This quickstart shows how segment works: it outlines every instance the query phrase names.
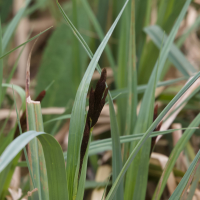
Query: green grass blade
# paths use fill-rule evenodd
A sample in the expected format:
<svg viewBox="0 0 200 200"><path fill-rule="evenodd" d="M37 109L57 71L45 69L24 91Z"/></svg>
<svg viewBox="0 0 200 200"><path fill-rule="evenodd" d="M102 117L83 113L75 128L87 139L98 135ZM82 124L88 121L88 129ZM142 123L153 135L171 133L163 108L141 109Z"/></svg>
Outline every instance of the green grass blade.
<svg viewBox="0 0 200 200"><path fill-rule="evenodd" d="M104 35L103 31L93 12L87 0L81 0L81 2L85 10L88 15L88 16L92 23L101 41L102 39L103 41ZM105 53L107 54L108 60L112 69L114 73L114 77L116 77L116 69L115 65L116 66L114 58L111 51L110 47L107 45L105 48Z"/></svg>
<svg viewBox="0 0 200 200"><path fill-rule="evenodd" d="M35 188L39 189L38 190L40 200L45 199L49 199L48 179L46 171L46 165L43 151L42 146L36 137L29 142L28 147L29 158L31 165L31 173L33 174L35 185L34 185L32 181L30 182L31 188L32 191ZM30 100L30 95L27 99L27 124L28 130L34 130L39 132L43 132L44 131L43 124L40 102L35 102Z"/></svg>
<svg viewBox="0 0 200 200"><path fill-rule="evenodd" d="M13 85L13 88L19 95L21 99L22 103L22 107L24 110L25 106L25 97L26 97L24 89L23 90L20 86L4 83L3 82L2 87L7 87L5 88L9 87L7 88L12 88Z"/></svg>
<svg viewBox="0 0 200 200"><path fill-rule="evenodd" d="M71 118L71 115L69 114L65 115L63 115L52 119L45 122L44 121L44 125L50 123L54 121L59 121L60 120L67 119Z"/></svg>
<svg viewBox="0 0 200 200"><path fill-rule="evenodd" d="M1 155L0 166L0 172L7 167L7 166L13 159L22 149L29 142L34 138L37 137L40 142L42 146L43 151L46 164L47 175L48 177L49 199L52 200L58 199L59 200L67 200L68 198L67 197L66 186L67 184L65 175L64 177L65 171L65 167L64 160L61 147L60 146L56 140L50 135L43 132L29 131L24 133L18 137L9 144L5 150Z"/></svg>
<svg viewBox="0 0 200 200"><path fill-rule="evenodd" d="M6 147L13 139L14 133L14 129L9 132L8 136L1 135L0 142L0 154L2 154ZM13 164L14 163L9 163L6 168L2 171L0 171L0 184L1 186L5 186L6 181L7 183L9 173L10 173L11 168ZM7 189L4 187L0 187L0 198L3 199L5 195L4 188ZM17 158L15 159L19 160ZM14 162L14 161L15 160L11 161ZM18 156L14 156L16 157ZM7 190L6 191L7 193Z"/></svg>
<svg viewBox="0 0 200 200"><path fill-rule="evenodd" d="M37 188L35 189L30 192L28 192L28 200L39 200L39 194Z"/></svg>
<svg viewBox="0 0 200 200"><path fill-rule="evenodd" d="M8 189L10 185L11 180L16 166L21 154L22 153L18 153L9 165L1 172L0 173L0 185L3 187L0 187L0 199L5 199L5 198L7 194ZM0 135L0 147L1 145L0 151L0 155L6 147L12 140L14 135L14 132L15 128L9 132L10 133L6 136L2 135L4 128L3 126ZM6 123L8 122L9 116L8 116L5 122ZM15 101L15 98L14 99Z"/></svg>
<svg viewBox="0 0 200 200"><path fill-rule="evenodd" d="M173 27L171 32L164 45L160 53L159 59L157 61L155 65L152 73L148 83L148 87L145 92L142 102L135 129L133 133L143 132L147 132L148 128L152 122L153 118L153 114L155 87L160 77L166 60L172 44L177 32L181 22L183 19L191 0L187 0L181 11L177 20ZM151 141L149 139L138 153L134 161L127 172L126 178L125 193L125 199L138 199L142 200L145 199L147 183L148 170L149 154ZM130 151L134 151L140 142L133 142L131 145ZM158 73L156 67L158 66Z"/></svg>
<svg viewBox="0 0 200 200"><path fill-rule="evenodd" d="M119 130L116 117L113 103L110 97L110 95L108 95L109 106L110 116L111 133L112 141L112 183L113 181L113 184L116 179L122 168L122 164L121 147L119 137L120 136L119 131ZM118 200L123 200L123 193L124 195L123 188L123 183L121 183L117 192L116 191L115 199Z"/></svg>
<svg viewBox="0 0 200 200"><path fill-rule="evenodd" d="M8 26L4 34L3 39L3 52L4 52L8 44L8 43L10 40L17 26L25 11L27 7L31 1L32 0L26 0L25 5L24 7L20 9L13 19Z"/></svg>
<svg viewBox="0 0 200 200"><path fill-rule="evenodd" d="M200 72L199 72L182 88L179 92L170 102L164 109L156 119L151 125L141 139L137 144L137 145L131 153L127 161L123 167L123 168L117 178L117 179L113 185L107 196L106 200L111 199L112 199L115 194L116 191L125 174L131 163L137 154L138 152L142 147L145 142L149 137L152 132L157 126L161 121L166 114L170 109L177 101L190 87L200 76Z"/></svg>
<svg viewBox="0 0 200 200"><path fill-rule="evenodd" d="M111 150L112 150L112 141L110 137L109 139L105 139L98 141L91 142L89 150L89 155L92 155L100 153L104 151ZM140 140L144 134L145 133L138 133L140 134L136 134L125 136L120 136L120 142L121 144L126 143L132 142L133 141ZM192 127L188 127L190 128L175 129L171 129L164 131L158 131L152 132L150 136L148 137L155 137L159 135L163 135L171 133L175 131L180 130L195 129L195 130L199 128Z"/></svg>
<svg viewBox="0 0 200 200"><path fill-rule="evenodd" d="M91 51L90 50L88 46L85 42L81 36L70 21L62 9L58 3L57 3L59 7L59 8L61 11L61 12L63 15L65 19L69 24L72 29L79 40L87 52L90 58L92 58L92 56L93 56ZM100 71L99 68L98 71Z"/></svg>
<svg viewBox="0 0 200 200"><path fill-rule="evenodd" d="M142 199L141 200L145 198L145 193L147 185L148 168L149 158L149 154L151 141L149 140L148 140L138 153L134 161L127 172L126 178L124 199L129 199ZM133 134L135 134L139 132L146 132L148 128L151 124L153 120L153 115L155 96L155 91L157 83L157 78L159 67L159 60L158 62L158 66L154 66L156 67L151 76L141 104L140 111L137 120L135 128ZM137 141L130 144L130 151L132 151L136 147L138 142Z"/></svg>
<svg viewBox="0 0 200 200"><path fill-rule="evenodd" d="M48 134L44 135L41 135L37 137L42 145L42 147L46 164L47 175L48 179L48 184L49 200L56 200L54 199L61 200L68 200L68 195L66 190L67 186L67 183L65 173L65 165L61 146L59 144L54 138L54 137ZM43 188L44 190L47 188Z"/></svg>
<svg viewBox="0 0 200 200"><path fill-rule="evenodd" d="M104 139L99 141L95 141L90 143L89 152L89 156L97 154L108 150L112 150L112 138L107 138L109 139ZM120 136L120 142L121 144L131 142L136 140L140 140L143 137L144 133L138 133L140 134L136 134L127 136ZM171 133L178 130L196 129L198 129L198 127L192 127L190 128L172 129L171 129L164 131L156 131L151 133L149 137L155 137L159 135L163 135ZM64 152L63 154L64 156L65 161L67 157L67 152Z"/></svg>
<svg viewBox="0 0 200 200"><path fill-rule="evenodd" d="M0 173L3 169L7 168L6 167L18 153L22 150L25 145L35 137L36 137L41 134L46 134L43 132L29 131L25 133L24 133L18 137L9 144L1 155L0 166Z"/></svg>
<svg viewBox="0 0 200 200"><path fill-rule="evenodd" d="M73 55L77 55L75 56L73 56L73 69L74 77L73 75L75 84L77 86L79 85L83 72L82 74L83 69L82 69L80 60L80 55L79 44L76 38L74 36L73 39L73 45L72 47ZM77 2L79 1L75 0L72 0L72 10L73 22L75 26L78 30L78 26L77 11Z"/></svg>
<svg viewBox="0 0 200 200"><path fill-rule="evenodd" d="M26 44L35 39L41 35L45 32L49 30L51 28L53 27L51 27L45 30L33 37L28 40L20 45L9 51L1 56L0 55L0 60L3 60L1 59L5 57L16 50Z"/></svg>
<svg viewBox="0 0 200 200"><path fill-rule="evenodd" d="M135 0L132 0L131 5L131 15L130 32L129 49L129 53L128 72L128 90L127 105L127 109L126 124L125 135L129 135L133 134L133 131L136 123L137 117L137 105L138 101L137 92L137 78L136 59L136 44L135 37L136 39L135 32ZM129 148L129 144L125 144L127 145L124 145L124 152L123 163L124 161L124 164L128 157Z"/></svg>
<svg viewBox="0 0 200 200"><path fill-rule="evenodd" d="M108 186L109 184L109 182L111 175L108 177L108 180L105 188L104 189L104 190L101 200L103 200Z"/></svg>
<svg viewBox="0 0 200 200"><path fill-rule="evenodd" d="M129 8L125 10L118 28L116 29L115 34L116 39L118 39L118 48L116 48L117 62L117 76L116 83L117 89L127 88L128 87L127 83L128 71L128 67L127 62L128 64L129 47L129 43L130 25L130 8ZM127 105L126 107L127 101L127 94L125 94L123 98L117 99L116 104L117 102L117 117L119 126L120 134L122 136L125 132L127 109ZM123 3L123 1L118 1L120 2L116 2L116 6L119 7L119 5ZM128 7L132 4L131 3L130 1Z"/></svg>
<svg viewBox="0 0 200 200"><path fill-rule="evenodd" d="M200 153L200 151L198 151L197 156L196 154L195 158L188 169L184 176L181 180L181 181L177 187L174 192L169 199L170 200L175 200L180 199L181 195L183 191L186 186L191 174L192 174L194 169L197 166L195 165L199 165Z"/></svg>
<svg viewBox="0 0 200 200"><path fill-rule="evenodd" d="M195 193L196 188L198 187L198 183L200 178L200 172L199 174L200 170L200 166L198 166L198 169L197 169L195 174L194 177L192 184L190 188L190 190L188 196L186 200L191 200L193 197Z"/></svg>
<svg viewBox="0 0 200 200"><path fill-rule="evenodd" d="M0 20L0 58L3 54L2 43L2 32L1 21L1 17ZM3 78L3 60L0 60L0 84L2 84ZM2 97L2 86L0 86L0 105L1 107Z"/></svg>
<svg viewBox="0 0 200 200"><path fill-rule="evenodd" d="M166 86L168 86L181 81L183 80L187 80L189 78L187 77L181 77L179 78L166 81L159 82L157 83L157 87ZM137 86L137 92L140 93L145 92L145 91L147 87L147 85L141 85Z"/></svg>
<svg viewBox="0 0 200 200"><path fill-rule="evenodd" d="M81 35L76 28L72 23L69 18L66 14L61 6L58 1L59 0L56 0L57 5L63 17L67 23L68 23L74 34L82 45L91 59L92 59L93 55L93 54L90 49L89 47Z"/></svg>
<svg viewBox="0 0 200 200"><path fill-rule="evenodd" d="M188 76L196 72L196 70L185 57L182 53L176 46L177 45L172 44L168 57L169 59L174 65L184 76ZM144 30L151 38L158 48L162 47L161 46L162 40L162 36L164 33L162 29L158 26L154 25L155 26L146 27ZM167 40L167 36L165 33L164 42Z"/></svg>
<svg viewBox="0 0 200 200"><path fill-rule="evenodd" d="M89 139L87 148L85 154L83 161L81 173L79 182L78 189L77 193L76 200L83 199L84 195L85 186L86 176L87 169L88 157L88 153L89 147L91 140L91 135L90 133L90 137Z"/></svg>
<svg viewBox="0 0 200 200"><path fill-rule="evenodd" d="M17 116L17 121L20 134L22 134L22 130L20 122L20 119L17 108L16 99L15 98L13 85L12 84L13 95L15 107ZM28 155L25 147L23 148L26 161L29 171L31 178L31 182L32 180L34 186L35 188L35 183L33 177L33 175L31 171L30 164L28 159Z"/></svg>
<svg viewBox="0 0 200 200"><path fill-rule="evenodd" d="M74 180L79 157L81 142L82 137L84 128L85 114L86 97L91 79L96 66L105 47L108 41L124 10L128 2L127 0L121 11L111 27L100 45L94 55L88 67L80 84L76 95L71 117L69 132L69 136L68 151L66 171L67 173L67 179L68 187L69 199L73 199L73 193L75 190L74 186L78 180Z"/></svg>
<svg viewBox="0 0 200 200"><path fill-rule="evenodd" d="M121 89L111 90L110 92L113 100L114 99L115 99L119 97L120 99L121 95L123 95L128 94L128 90L127 88L123 88ZM166 81L160 82L157 84L157 87L166 86L172 85L173 84L187 79L186 77L182 77L180 78L174 79ZM145 91L147 87L147 85L141 85L137 86L137 93L139 94L145 92Z"/></svg>
<svg viewBox="0 0 200 200"><path fill-rule="evenodd" d="M163 192L167 182L169 176L171 172L172 171L178 157L181 152L184 148L195 131L194 129L187 129L179 140L178 142L171 153L167 163L160 179L153 197L154 200L159 200ZM192 122L189 126L188 128L196 126L199 126L200 122L200 114L198 114L198 115Z"/></svg>

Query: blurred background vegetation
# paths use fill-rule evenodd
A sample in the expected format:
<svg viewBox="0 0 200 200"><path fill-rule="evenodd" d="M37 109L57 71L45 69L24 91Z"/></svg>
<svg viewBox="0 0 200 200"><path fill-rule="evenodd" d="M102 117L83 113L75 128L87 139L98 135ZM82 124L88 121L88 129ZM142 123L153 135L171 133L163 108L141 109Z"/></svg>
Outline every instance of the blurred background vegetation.
<svg viewBox="0 0 200 200"><path fill-rule="evenodd" d="M61 15L55 1L49 0L31 0L24 12L9 43L4 48L5 53L48 28L54 26L41 35L38 39L32 52L30 71L31 71L31 95L34 99L40 92L50 86L41 104L44 118L44 122L59 116L71 113L73 103L78 87L90 60L85 51L74 35L70 28ZM135 14L136 40L136 61L138 86L147 84L152 71L158 57L164 33L169 34L186 0L136 0ZM162 71L160 81L175 80L176 83L163 85L156 90L156 102L158 106L158 113L162 110L182 87L190 76L200 69L200 18L199 14L200 8L200 0L193 0L179 29L174 42L175 46ZM99 61L100 66L107 69L107 83L112 92L120 95L114 103L117 113L120 135L124 135L126 122L127 111L128 63L130 24L130 16L131 8L130 1L110 39L106 48ZM125 0L60 0L59 2L75 26L81 34L94 53L124 4ZM105 185L104 181L108 178L111 171L111 151L105 151L89 157L87 175L85 199L101 199ZM181 137L182 130L162 137L156 145L154 151L155 155L150 158L146 199L151 199L167 159L174 146ZM3 82L14 72L10 82L24 88L27 62L29 53L34 41L27 43L24 49L19 49L4 58ZM161 199L167 199L180 181L199 148L200 144L199 130L196 130L177 161L173 176L169 179ZM187 127L200 111L200 95L198 91L176 115L166 129ZM25 0L0 0L0 13L2 25L3 35L13 17L24 7ZM62 146L63 151L67 151L69 127L69 120L65 119L45 124L45 132L49 133L54 136ZM13 106L12 90L7 89L0 111L1 128L9 115L10 117L4 129L5 136L16 123L16 115ZM110 138L110 117L108 104L103 110L97 124L94 128L92 140ZM27 169L17 167L13 176L7 199L11 199L12 193L22 187L24 195L29 189L27 182ZM93 87L99 78L99 74L95 71L92 80ZM200 192L197 188L195 195L200 199ZM17 98L17 106L21 106L20 98ZM140 101L142 97L141 91L137 96ZM17 63L15 63L20 53L22 53ZM199 86L199 82L190 93ZM102 188L97 190L96 186ZM16 64L16 69L12 69Z"/></svg>

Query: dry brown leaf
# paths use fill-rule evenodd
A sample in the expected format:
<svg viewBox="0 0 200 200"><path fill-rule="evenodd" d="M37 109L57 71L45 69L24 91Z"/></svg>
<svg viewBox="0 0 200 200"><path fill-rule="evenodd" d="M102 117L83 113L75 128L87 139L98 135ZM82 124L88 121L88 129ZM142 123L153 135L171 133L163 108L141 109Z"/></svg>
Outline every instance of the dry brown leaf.
<svg viewBox="0 0 200 200"><path fill-rule="evenodd" d="M165 116L164 119L165 119L184 101L196 88L200 86L200 78L198 78L193 84L185 93L172 107ZM185 105L187 103L185 103L179 108L164 122L161 127L161 131L167 130L170 126L176 117ZM163 135L159 135L156 140L157 143L158 141L162 136ZM188 80L189 81L190 81L192 77Z"/></svg>
<svg viewBox="0 0 200 200"><path fill-rule="evenodd" d="M164 171L164 169L166 164L168 160L168 157L164 155L157 153L153 152L151 155L151 161L153 158L155 163L157 160L157 165L159 162L159 164ZM173 172L171 172L167 181L167 187L169 191L170 195L172 195L172 194L176 188L177 184L176 186L176 182Z"/></svg>
<svg viewBox="0 0 200 200"><path fill-rule="evenodd" d="M107 181L107 180L110 175L111 171L111 167L108 165L102 165L104 166L100 166L97 171L95 181L100 182L102 182ZM94 189L91 196L91 200L101 200L104 193L104 188L99 188L101 189ZM104 197L103 200L105 199Z"/></svg>
<svg viewBox="0 0 200 200"><path fill-rule="evenodd" d="M185 166L184 157L183 151L182 151L179 156L176 162L177 168L183 171L184 171L188 168ZM178 131L174 131L172 134L173 142L173 146L177 145L176 144L182 136L182 130L176 130ZM172 129L181 129L182 127L183 126L179 123L175 123L173 124L172 125Z"/></svg>
<svg viewBox="0 0 200 200"><path fill-rule="evenodd" d="M60 107L50 107L48 108L42 108L42 114L45 115L51 115L49 114L53 115L62 114L65 112L65 108L63 107L64 108ZM5 119L7 118L10 112L10 118L17 118L16 111L17 110L13 110L12 109L11 114L9 109L1 109L0 112L0 120Z"/></svg>
<svg viewBox="0 0 200 200"><path fill-rule="evenodd" d="M22 194L22 189L20 188L18 188L18 190L13 189L9 188L8 191L9 191L11 196L6 196L7 200L17 200L21 198Z"/></svg>

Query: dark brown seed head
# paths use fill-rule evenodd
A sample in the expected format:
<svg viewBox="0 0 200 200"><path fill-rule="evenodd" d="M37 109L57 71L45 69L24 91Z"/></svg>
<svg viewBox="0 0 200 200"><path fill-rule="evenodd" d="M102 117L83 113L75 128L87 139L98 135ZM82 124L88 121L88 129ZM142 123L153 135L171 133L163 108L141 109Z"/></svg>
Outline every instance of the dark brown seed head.
<svg viewBox="0 0 200 200"><path fill-rule="evenodd" d="M105 103L105 99L107 95L108 91L108 89L106 89L106 80L107 74L106 69L103 69L99 81L98 81L94 92L91 88L89 100L89 106L88 117L91 119L92 123L91 127L93 127L97 122L103 107Z"/></svg>
<svg viewBox="0 0 200 200"><path fill-rule="evenodd" d="M108 88L106 88L106 80L107 74L106 69L103 69L101 75L101 76L94 90L91 87L89 98L89 108L85 126L84 133L81 146L80 159L79 178L81 172L83 159L87 148L89 138L90 130L97 122L104 105L105 105L105 99L107 95L108 91Z"/></svg>
<svg viewBox="0 0 200 200"><path fill-rule="evenodd" d="M46 91L44 90L42 91L41 91L35 100L36 101L40 101L40 103L45 96L46 94Z"/></svg>

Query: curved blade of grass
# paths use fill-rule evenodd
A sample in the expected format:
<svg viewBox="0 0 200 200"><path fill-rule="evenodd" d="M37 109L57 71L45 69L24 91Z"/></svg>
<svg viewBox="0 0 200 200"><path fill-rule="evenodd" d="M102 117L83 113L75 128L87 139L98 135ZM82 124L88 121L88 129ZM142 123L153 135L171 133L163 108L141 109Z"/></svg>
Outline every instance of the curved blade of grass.
<svg viewBox="0 0 200 200"><path fill-rule="evenodd" d="M28 131L29 132L24 133L11 142L4 151L1 155L0 160L0 172L4 169L21 150L25 147L27 143L33 139L35 137L36 137L41 134L45 134L44 132Z"/></svg>
<svg viewBox="0 0 200 200"><path fill-rule="evenodd" d="M26 0L25 5L23 8L21 8L12 20L8 26L4 34L3 39L2 47L3 51L4 52L8 44L8 43L10 40L17 26L25 11L27 7L31 1L32 0Z"/></svg>
<svg viewBox="0 0 200 200"><path fill-rule="evenodd" d="M43 132L29 131L24 133L18 137L9 144L5 150L1 155L0 160L0 173L5 168L22 149L26 145L34 138L37 137L41 144L43 149L45 159L48 178L49 198L51 200L56 200L54 199L63 200L68 199L67 197L66 186L66 177L64 176L65 172L65 167L64 160L61 147L60 146L56 140L50 135Z"/></svg>
<svg viewBox="0 0 200 200"><path fill-rule="evenodd" d="M33 37L28 40L20 45L11 50L4 54L0 56L0 60L11 53L19 48L24 45L35 39L41 35L45 32L49 30L51 28L53 27L51 27L45 30Z"/></svg>
<svg viewBox="0 0 200 200"><path fill-rule="evenodd" d="M127 161L123 167L123 168L117 178L117 179L110 190L106 199L106 200L111 199L112 199L115 194L116 191L125 174L131 163L137 154L138 152L142 147L145 142L149 137L152 132L157 126L161 121L166 114L170 109L177 101L190 87L200 76L200 72L199 72L182 88L179 92L170 102L164 109L156 119L151 125L133 150L130 155Z"/></svg>
<svg viewBox="0 0 200 200"><path fill-rule="evenodd" d="M52 119L45 122L44 121L44 125L54 121L59 121L60 120L67 119L71 118L71 115L69 114L65 115L63 115Z"/></svg>
<svg viewBox="0 0 200 200"><path fill-rule="evenodd" d="M66 200L68 199L68 195L66 190L67 184L65 173L65 164L63 156L62 149L58 142L54 139L54 137L48 134L44 135L41 135L37 137L42 145L42 149L43 149L46 166L48 181L49 196L49 200L56 200L54 199L61 200Z"/></svg>
<svg viewBox="0 0 200 200"><path fill-rule="evenodd" d="M74 180L79 157L81 142L82 137L84 128L85 114L86 97L91 79L94 71L102 53L111 35L121 16L128 2L128 0L127 0L124 5L118 16L112 25L101 44L100 45L94 55L88 67L80 84L76 95L71 117L69 132L69 136L68 151L66 171L67 173L67 179L68 187L69 199L73 199L73 193L76 189L75 190L74 185L79 185L75 183L79 180ZM62 12L62 9L57 2L58 6Z"/></svg>
<svg viewBox="0 0 200 200"><path fill-rule="evenodd" d="M111 133L112 145L112 183L113 181L113 184L116 179L122 168L122 162L121 151L121 147L119 138L120 134L119 135L119 130L116 117L113 103L110 97L110 95L108 95L109 106L110 116ZM116 192L115 199L118 200L123 200L123 194L124 196L123 187L123 181L119 187L118 191Z"/></svg>
<svg viewBox="0 0 200 200"><path fill-rule="evenodd" d="M158 184L154 194L153 199L156 200L160 199L161 196L163 192L167 182L169 176L171 172L172 171L178 157L181 152L184 148L195 131L194 129L189 129L187 130L186 130L172 151L169 158L164 170ZM200 122L200 114L198 114L198 115L192 122L189 126L188 128L196 126L199 126Z"/></svg>
<svg viewBox="0 0 200 200"><path fill-rule="evenodd" d="M12 88L13 85L13 88L19 95L21 99L22 103L22 108L25 108L25 97L26 97L24 89L23 89L19 86L11 84L3 83L2 82L2 87L7 87Z"/></svg>
<svg viewBox="0 0 200 200"><path fill-rule="evenodd" d="M196 156L195 157L195 158L188 169L184 176L181 180L181 181L177 187L174 192L169 199L170 200L175 200L180 199L181 196L183 191L187 184L190 177L193 172L193 171L197 165L199 165L198 163L200 159L200 150L199 150Z"/></svg>
<svg viewBox="0 0 200 200"><path fill-rule="evenodd" d="M185 57L181 51L175 46L177 45L172 44L168 57L169 59L174 65L184 76L188 76L196 72L196 70L192 65ZM168 37L167 36L162 29L158 26L154 25L155 26L150 26L145 28L144 30L151 38L158 48L162 47L161 46L162 40L162 36L164 33L164 43L166 42Z"/></svg>

